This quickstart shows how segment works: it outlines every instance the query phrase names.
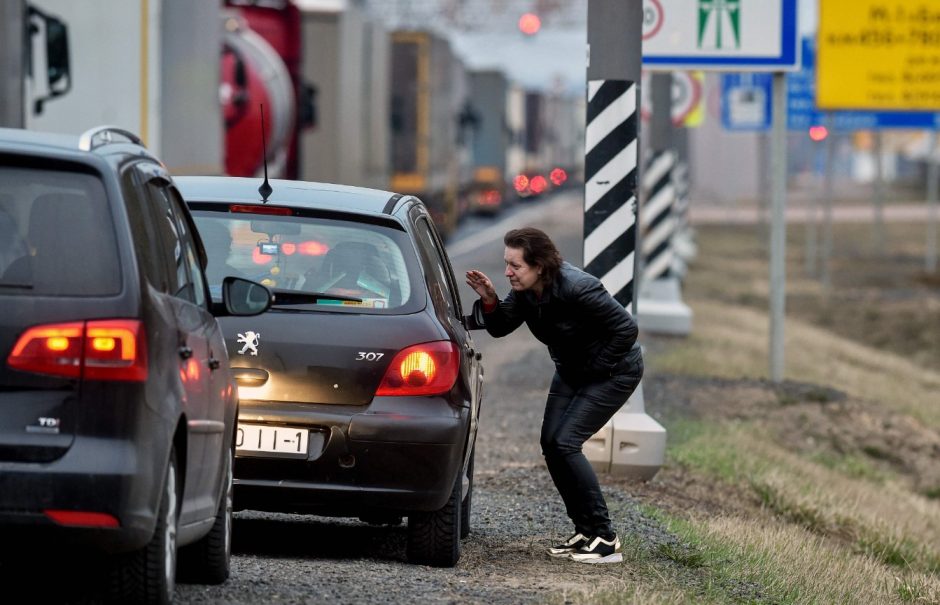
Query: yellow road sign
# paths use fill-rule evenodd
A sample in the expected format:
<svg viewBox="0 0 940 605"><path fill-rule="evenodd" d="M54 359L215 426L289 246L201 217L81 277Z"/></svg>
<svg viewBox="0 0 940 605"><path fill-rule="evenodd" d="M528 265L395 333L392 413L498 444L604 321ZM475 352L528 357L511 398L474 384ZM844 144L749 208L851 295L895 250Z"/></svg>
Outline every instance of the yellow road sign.
<svg viewBox="0 0 940 605"><path fill-rule="evenodd" d="M821 109L872 110L940 110L940 0L820 0L817 69L817 104Z"/></svg>

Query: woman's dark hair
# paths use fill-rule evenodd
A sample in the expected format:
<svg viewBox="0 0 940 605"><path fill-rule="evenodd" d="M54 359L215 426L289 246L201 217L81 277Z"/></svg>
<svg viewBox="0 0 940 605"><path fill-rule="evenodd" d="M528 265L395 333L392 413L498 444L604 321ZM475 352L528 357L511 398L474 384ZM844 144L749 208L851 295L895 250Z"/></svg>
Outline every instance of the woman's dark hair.
<svg viewBox="0 0 940 605"><path fill-rule="evenodd" d="M561 267L563 260L557 248L546 233L533 227L525 227L518 229L514 229L507 232L504 237L504 246L522 250L524 262L532 266L539 266L542 270L541 279L544 284L550 284L556 279Z"/></svg>

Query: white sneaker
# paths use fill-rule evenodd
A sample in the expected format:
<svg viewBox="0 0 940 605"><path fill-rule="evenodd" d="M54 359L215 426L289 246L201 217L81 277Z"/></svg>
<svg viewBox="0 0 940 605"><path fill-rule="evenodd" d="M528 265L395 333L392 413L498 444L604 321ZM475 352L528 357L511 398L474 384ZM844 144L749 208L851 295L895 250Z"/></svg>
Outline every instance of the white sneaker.
<svg viewBox="0 0 940 605"><path fill-rule="evenodd" d="M546 550L550 557L558 557L562 558L567 557L588 542L588 538L580 533L575 533L564 542L560 544L551 547Z"/></svg>
<svg viewBox="0 0 940 605"><path fill-rule="evenodd" d="M598 564L607 563L617 563L622 562L622 558L621 545L618 537L614 535L614 538L608 541L598 537L589 540L578 549L570 553L569 558L574 561L584 563Z"/></svg>

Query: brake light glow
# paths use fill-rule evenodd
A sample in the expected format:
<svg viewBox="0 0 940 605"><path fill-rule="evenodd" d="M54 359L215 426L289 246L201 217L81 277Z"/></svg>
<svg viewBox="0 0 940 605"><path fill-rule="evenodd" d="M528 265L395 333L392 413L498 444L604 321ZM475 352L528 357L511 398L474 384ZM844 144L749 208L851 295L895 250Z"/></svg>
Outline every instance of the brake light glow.
<svg viewBox="0 0 940 605"><path fill-rule="evenodd" d="M325 244L321 242L313 240L309 240L300 243L298 246L298 250L300 254L310 256L321 256L326 254L330 248Z"/></svg>
<svg viewBox="0 0 940 605"><path fill-rule="evenodd" d="M520 193L526 190L529 186L529 180L527 176L523 174L518 174L513 180L513 185L515 190Z"/></svg>
<svg viewBox="0 0 940 605"><path fill-rule="evenodd" d="M485 191L482 196L482 204L488 206L498 205L501 201L501 195L499 191L494 189L490 189Z"/></svg>
<svg viewBox="0 0 940 605"><path fill-rule="evenodd" d="M245 213L265 215L272 215L289 216L293 215L293 210L287 207L252 205L242 205L234 204L229 206L229 211L235 213Z"/></svg>
<svg viewBox="0 0 940 605"><path fill-rule="evenodd" d="M376 392L376 396L396 396L435 395L448 392L454 385L458 376L460 356L456 344L449 341L436 341L411 346L399 351L392 360Z"/></svg>
<svg viewBox="0 0 940 605"><path fill-rule="evenodd" d="M35 326L28 329L20 336L7 359L7 363L10 368L27 372L74 378L84 378L90 380L145 381L148 373L145 336L141 322L137 320L94 320L86 322L75 322Z"/></svg>
<svg viewBox="0 0 940 605"><path fill-rule="evenodd" d="M536 194L539 194L543 192L547 189L547 180L542 175L537 175L532 178L529 183L531 191Z"/></svg>
<svg viewBox="0 0 940 605"><path fill-rule="evenodd" d="M255 247L252 251L252 260L255 264L262 265L272 262L274 257L272 255L262 254L259 248Z"/></svg>
<svg viewBox="0 0 940 605"><path fill-rule="evenodd" d="M59 525L86 527L120 527L119 521L112 515L104 513L82 511L60 510L52 510L46 509L44 514Z"/></svg>
<svg viewBox="0 0 940 605"><path fill-rule="evenodd" d="M567 174L565 170L559 167L555 167L550 173L550 180L555 186L559 186L563 184L567 179Z"/></svg>

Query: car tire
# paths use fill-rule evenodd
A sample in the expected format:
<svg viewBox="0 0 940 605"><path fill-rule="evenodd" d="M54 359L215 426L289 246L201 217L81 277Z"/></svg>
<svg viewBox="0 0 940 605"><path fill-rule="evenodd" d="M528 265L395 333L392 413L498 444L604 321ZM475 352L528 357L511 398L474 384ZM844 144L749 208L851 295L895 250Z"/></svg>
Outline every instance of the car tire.
<svg viewBox="0 0 940 605"><path fill-rule="evenodd" d="M184 581L205 584L222 584L229 578L230 572L232 533L233 490L233 452L229 450L225 459L224 490L218 506L214 524L208 533L198 541L181 549L179 561L179 574Z"/></svg>
<svg viewBox="0 0 940 605"><path fill-rule="evenodd" d="M142 549L117 557L109 570L109 580L106 588L108 600L118 603L145 603L157 605L167 605L173 601L176 573L179 488L178 479L179 475L175 449L172 448L164 480L154 533L150 541Z"/></svg>
<svg viewBox="0 0 940 605"><path fill-rule="evenodd" d="M462 482L463 475L459 471L448 500L442 508L436 511L414 513L408 517L407 546L407 557L410 562L438 567L453 567L460 558L460 537Z"/></svg>
<svg viewBox="0 0 940 605"><path fill-rule="evenodd" d="M468 491L461 504L460 538L464 539L468 537L470 533L470 523L472 500L474 481L473 476L474 470L475 448L471 452L470 458L467 470L467 476L469 483Z"/></svg>

